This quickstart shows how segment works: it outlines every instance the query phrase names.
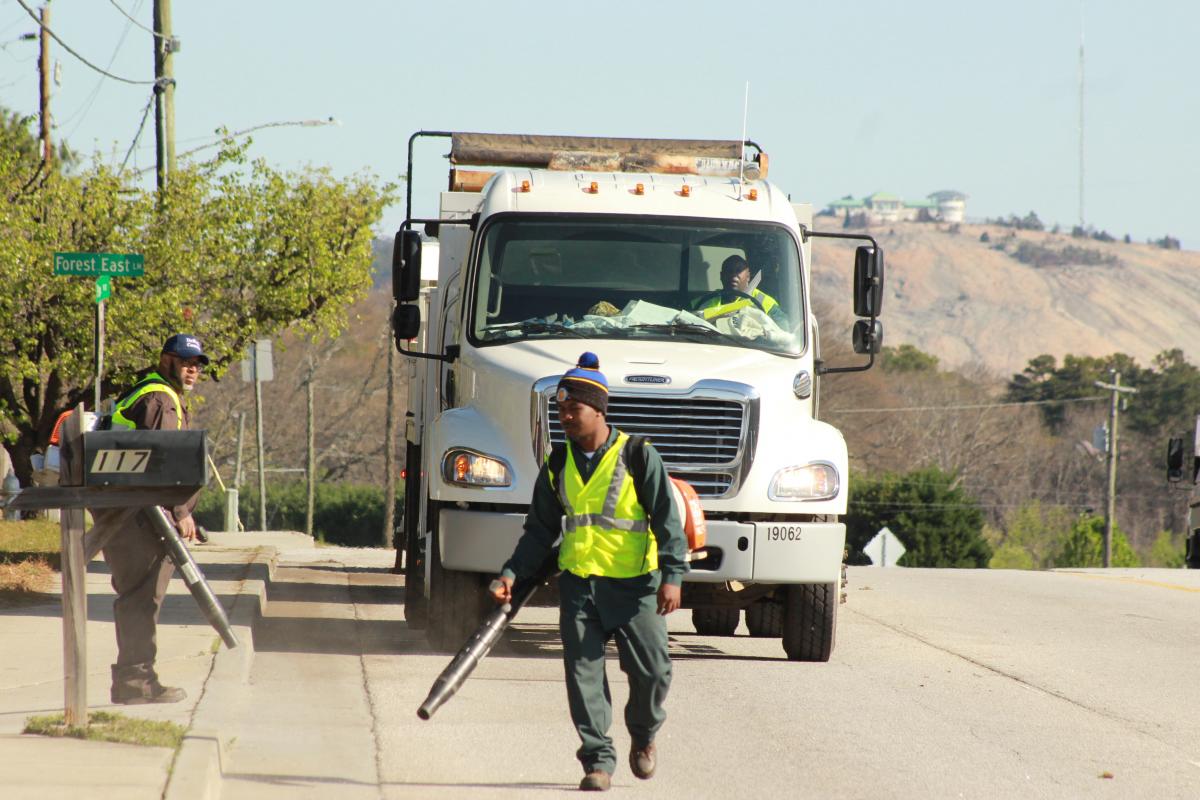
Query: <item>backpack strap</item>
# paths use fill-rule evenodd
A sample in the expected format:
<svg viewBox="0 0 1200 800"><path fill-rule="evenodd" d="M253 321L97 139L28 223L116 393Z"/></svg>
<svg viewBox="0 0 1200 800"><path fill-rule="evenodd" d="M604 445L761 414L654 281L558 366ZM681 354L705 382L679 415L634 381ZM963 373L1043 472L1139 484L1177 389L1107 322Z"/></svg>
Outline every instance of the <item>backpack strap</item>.
<svg viewBox="0 0 1200 800"><path fill-rule="evenodd" d="M559 483L564 468L566 464L567 448L565 444L554 444L546 461L550 474L550 481L555 497L558 498L559 494Z"/></svg>
<svg viewBox="0 0 1200 800"><path fill-rule="evenodd" d="M630 435L625 445L623 456L630 471L638 501L648 517L650 513L650 508L643 496L643 487L647 469L647 458L645 448L650 442L649 437L640 435Z"/></svg>

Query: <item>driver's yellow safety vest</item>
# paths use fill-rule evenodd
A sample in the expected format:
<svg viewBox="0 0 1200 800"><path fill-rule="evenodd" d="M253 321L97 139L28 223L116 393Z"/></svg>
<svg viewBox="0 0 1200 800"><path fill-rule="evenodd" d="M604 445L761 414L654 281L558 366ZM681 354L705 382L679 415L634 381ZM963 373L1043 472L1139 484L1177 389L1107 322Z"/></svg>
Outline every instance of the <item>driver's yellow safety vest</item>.
<svg viewBox="0 0 1200 800"><path fill-rule="evenodd" d="M123 412L135 404L140 398L149 393L158 391L165 392L170 396L174 403L178 428L182 429L183 412L180 397L171 385L160 375L156 372L151 372L125 397L116 404L111 418L113 426L119 426L132 429L137 427L135 423L124 416Z"/></svg>
<svg viewBox="0 0 1200 800"><path fill-rule="evenodd" d="M565 462L560 479L556 481L558 496L565 513L558 567L581 577L598 576L629 579L658 569L657 543L650 531L648 515L638 501L635 487L623 455L628 434L618 433L617 439L605 453L586 484L576 467L568 439Z"/></svg>
<svg viewBox="0 0 1200 800"><path fill-rule="evenodd" d="M718 295L709 302L717 305L709 305L702 309L702 317L707 320L730 314L753 304L748 297L738 297L729 303L721 303ZM768 313L779 304L775 299L758 289L754 289L749 294L760 303L764 312Z"/></svg>

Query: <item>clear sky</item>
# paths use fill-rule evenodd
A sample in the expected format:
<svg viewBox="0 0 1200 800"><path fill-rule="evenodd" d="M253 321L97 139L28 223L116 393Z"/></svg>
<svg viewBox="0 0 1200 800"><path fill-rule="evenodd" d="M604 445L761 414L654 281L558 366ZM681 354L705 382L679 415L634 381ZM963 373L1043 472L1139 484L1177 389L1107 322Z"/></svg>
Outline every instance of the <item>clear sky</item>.
<svg viewBox="0 0 1200 800"><path fill-rule="evenodd" d="M911 200L944 188L966 192L971 218L1035 212L1046 222L1069 226L1079 221L1078 72L1081 25L1086 37L1085 219L1096 228L1141 240L1173 234L1189 249L1200 249L1200 215L1191 191L1200 185L1200 97L1195 42L1200 29L1200 3L1184 0L1079 0L782 2L476 2L358 2L173 0L173 27L183 46L175 59L178 151L210 142L218 125L238 130L266 123L335 117L341 126L269 128L256 132L252 152L280 168L327 164L339 175L365 170L392 181L404 173L407 136L418 129L690 138L740 138L745 83L750 82L748 134L771 155L771 177L796 199L822 205L837 197L889 190ZM51 103L59 140L119 162L133 139L151 88L103 78L54 43L51 56L63 66ZM51 0L51 27L70 47L116 76L148 82L153 76L151 35L124 17L118 6L149 27L153 0ZM0 0L0 104L26 114L37 114L37 43L16 40L36 27L16 0ZM429 215L446 175L432 158L444 145L428 143L415 212ZM149 124L133 157L141 168L154 165L153 133ZM380 232L392 232L403 217L402 205L388 210Z"/></svg>

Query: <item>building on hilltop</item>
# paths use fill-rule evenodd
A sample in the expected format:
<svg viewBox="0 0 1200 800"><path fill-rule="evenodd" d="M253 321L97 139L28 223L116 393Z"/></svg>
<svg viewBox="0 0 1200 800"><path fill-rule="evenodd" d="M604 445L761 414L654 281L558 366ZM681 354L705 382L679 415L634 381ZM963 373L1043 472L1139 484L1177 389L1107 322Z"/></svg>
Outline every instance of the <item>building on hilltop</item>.
<svg viewBox="0 0 1200 800"><path fill-rule="evenodd" d="M842 216L848 226L864 226L902 221L941 222L962 222L965 218L965 202L968 196L952 189L935 192L920 200L905 201L898 195L886 192L876 192L861 199L848 195L830 202L821 213L832 216Z"/></svg>

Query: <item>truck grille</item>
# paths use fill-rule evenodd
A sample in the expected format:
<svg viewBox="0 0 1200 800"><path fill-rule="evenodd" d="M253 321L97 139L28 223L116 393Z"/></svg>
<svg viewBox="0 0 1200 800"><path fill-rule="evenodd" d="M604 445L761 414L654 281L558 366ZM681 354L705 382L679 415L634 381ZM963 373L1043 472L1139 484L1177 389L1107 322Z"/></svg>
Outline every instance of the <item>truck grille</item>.
<svg viewBox="0 0 1200 800"><path fill-rule="evenodd" d="M743 450L747 435L747 401L697 396L635 395L613 392L610 396L607 416L609 423L627 434L649 437L672 475L687 480L701 497L722 497L734 491L749 462ZM565 436L557 417L557 403L551 390L542 393L545 429L550 445L565 442Z"/></svg>

